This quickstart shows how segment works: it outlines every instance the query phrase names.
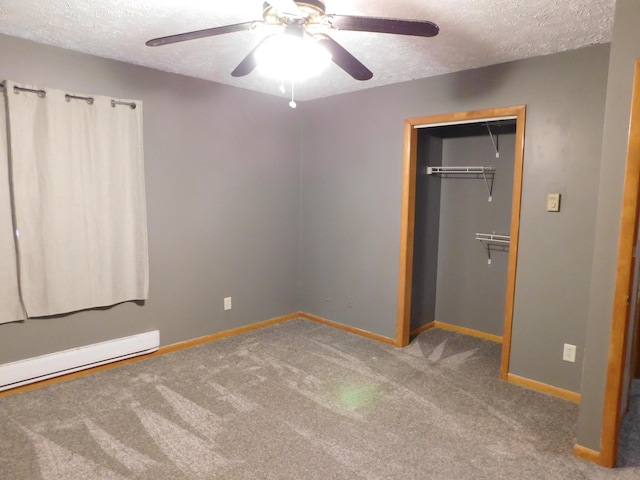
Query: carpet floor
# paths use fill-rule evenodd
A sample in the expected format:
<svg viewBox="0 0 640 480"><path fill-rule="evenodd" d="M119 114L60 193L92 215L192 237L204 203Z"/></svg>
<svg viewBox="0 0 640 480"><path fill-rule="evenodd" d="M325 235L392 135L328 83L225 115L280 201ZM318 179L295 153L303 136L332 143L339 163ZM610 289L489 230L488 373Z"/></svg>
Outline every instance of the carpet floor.
<svg viewBox="0 0 640 480"><path fill-rule="evenodd" d="M293 320L282 324L0 399L0 478L8 480L177 479L325 480L432 479L445 480L640 479L640 393L637 388L622 434L619 468L608 470L572 456L578 408L576 404L499 381L500 345L435 328L420 335L407 348L399 349L309 321Z"/></svg>

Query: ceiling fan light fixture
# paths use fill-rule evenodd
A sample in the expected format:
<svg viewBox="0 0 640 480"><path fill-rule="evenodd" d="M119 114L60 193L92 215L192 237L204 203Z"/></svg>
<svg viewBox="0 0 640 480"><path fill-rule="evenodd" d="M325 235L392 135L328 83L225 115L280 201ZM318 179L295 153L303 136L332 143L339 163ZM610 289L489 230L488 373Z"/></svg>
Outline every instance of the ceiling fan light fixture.
<svg viewBox="0 0 640 480"><path fill-rule="evenodd" d="M255 52L255 57L257 65L257 69L267 76L272 78L298 82L316 75L325 69L331 61L332 57L328 51L311 38L304 36L287 33L283 33L266 39Z"/></svg>

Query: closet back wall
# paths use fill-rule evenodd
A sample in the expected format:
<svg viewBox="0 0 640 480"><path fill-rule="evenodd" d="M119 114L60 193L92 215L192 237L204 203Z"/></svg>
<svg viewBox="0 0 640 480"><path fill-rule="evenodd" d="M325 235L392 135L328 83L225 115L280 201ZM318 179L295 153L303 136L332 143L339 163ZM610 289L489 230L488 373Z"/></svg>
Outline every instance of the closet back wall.
<svg viewBox="0 0 640 480"><path fill-rule="evenodd" d="M0 364L156 329L160 330L161 344L166 345L298 311L299 151L297 113L279 98L45 46L0 35L0 70L4 78L42 87L47 86L79 92L140 99L143 103L145 166L150 266L150 297L143 307L129 302L105 310L92 310L46 319L34 319L21 323L0 325ZM233 310L223 312L223 297L233 296Z"/></svg>
<svg viewBox="0 0 640 480"><path fill-rule="evenodd" d="M499 336L503 336L507 278L508 253L503 251L491 251L491 265L487 261L487 254L483 246L475 238L476 233L510 234L511 205L513 186L515 134L499 135L500 158L495 158L495 151L489 136L456 137L444 139L442 166L495 166L491 203L484 179L467 175L440 179L441 187L438 270L435 319L439 321Z"/></svg>

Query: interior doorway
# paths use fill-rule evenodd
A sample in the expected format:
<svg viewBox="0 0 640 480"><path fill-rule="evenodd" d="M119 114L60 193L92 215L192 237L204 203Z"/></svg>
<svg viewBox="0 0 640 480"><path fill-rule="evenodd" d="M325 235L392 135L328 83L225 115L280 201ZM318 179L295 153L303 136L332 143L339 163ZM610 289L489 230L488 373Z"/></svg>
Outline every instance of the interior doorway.
<svg viewBox="0 0 640 480"><path fill-rule="evenodd" d="M414 243L416 224L416 190L418 171L419 130L423 128L498 122L504 120L511 120L515 122L515 149L513 163L513 177L510 216L510 230L507 235L500 235L492 237L494 247L500 244L501 237L508 239L508 258L502 343L501 377L506 379L508 375L514 300L521 199L523 155L526 106L517 106L414 118L405 120L404 134L403 181L401 228L401 245L399 275L399 287L396 344L403 347L409 343L411 328L411 314L414 262ZM489 196L491 191L487 176L491 171L478 172L486 182ZM489 248L486 255L490 256Z"/></svg>

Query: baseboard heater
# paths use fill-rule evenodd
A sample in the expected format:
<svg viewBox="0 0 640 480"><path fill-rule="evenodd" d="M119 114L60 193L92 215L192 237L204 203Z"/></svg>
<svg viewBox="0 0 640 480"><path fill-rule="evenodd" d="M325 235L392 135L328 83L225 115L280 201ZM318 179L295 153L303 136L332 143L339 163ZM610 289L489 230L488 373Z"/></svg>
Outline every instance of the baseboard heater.
<svg viewBox="0 0 640 480"><path fill-rule="evenodd" d="M0 391L6 390L32 383L113 362L157 351L159 347L159 330L148 332L58 352L0 365Z"/></svg>

